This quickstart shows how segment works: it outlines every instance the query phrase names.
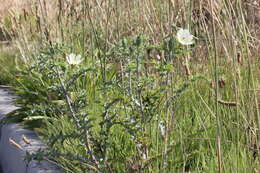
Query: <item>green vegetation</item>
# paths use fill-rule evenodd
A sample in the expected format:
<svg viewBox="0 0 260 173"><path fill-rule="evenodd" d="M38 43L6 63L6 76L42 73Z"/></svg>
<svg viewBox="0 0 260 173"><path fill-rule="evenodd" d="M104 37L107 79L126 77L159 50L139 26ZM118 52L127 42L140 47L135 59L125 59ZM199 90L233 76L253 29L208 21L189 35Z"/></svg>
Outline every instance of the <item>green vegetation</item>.
<svg viewBox="0 0 260 173"><path fill-rule="evenodd" d="M18 52L14 50L14 48L3 46L1 47L0 48L0 75L0 85L3 84L11 83L15 76L16 66L16 61L17 59L15 58L17 53Z"/></svg>
<svg viewBox="0 0 260 173"><path fill-rule="evenodd" d="M14 44L19 51L18 64L8 60L12 55L1 53L1 73L8 77L0 77L1 81L11 81L20 97L16 102L22 107L8 116L13 121L18 121L38 131L49 147L49 151L40 151L35 154L28 154L27 159L52 159L67 172L79 173L86 172L130 172L158 172L162 173L179 172L256 172L260 169L259 160L259 137L260 119L259 106L260 90L259 36L256 29L259 24L248 19L250 10L246 3L228 1L206 1L190 2L174 0L165 1L147 0L125 1L121 0L91 1L78 0L73 2L59 1L49 11L45 3L28 8L23 14L11 16L7 29L13 37ZM178 32L181 28L188 28L194 36L194 40L180 40Z"/></svg>

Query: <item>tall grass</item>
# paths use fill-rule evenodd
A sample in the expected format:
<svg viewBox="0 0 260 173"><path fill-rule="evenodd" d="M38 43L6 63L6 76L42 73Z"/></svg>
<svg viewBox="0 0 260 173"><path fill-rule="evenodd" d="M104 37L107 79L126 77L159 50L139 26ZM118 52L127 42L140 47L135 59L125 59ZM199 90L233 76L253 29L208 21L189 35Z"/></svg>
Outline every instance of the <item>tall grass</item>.
<svg viewBox="0 0 260 173"><path fill-rule="evenodd" d="M0 85L13 83L15 79L16 78L15 73L17 69L16 65L19 61L20 60L16 57L18 54L18 53L17 49L13 46L7 45L7 47L5 42L3 45L0 45L0 75L1 73L0 80Z"/></svg>
<svg viewBox="0 0 260 173"><path fill-rule="evenodd" d="M13 13L5 26L10 35L14 36L15 44L20 51L20 59L25 66L17 71L19 78L14 78L19 84L15 87L21 96L18 102L23 105L19 111L15 112L12 116L33 128L40 126L39 131L50 147L50 152L42 153L65 167L67 172L229 172L257 172L259 168L259 130L260 126L259 113L259 42L257 4L241 1L221 0L187 1L173 0L159 1L155 0L129 1L120 0L66 1L56 0L51 7L43 0L19 14ZM180 28L188 28L196 36L196 43L188 47L180 45L176 40L176 31ZM84 61L80 66L67 65L65 58L70 53L82 54Z"/></svg>

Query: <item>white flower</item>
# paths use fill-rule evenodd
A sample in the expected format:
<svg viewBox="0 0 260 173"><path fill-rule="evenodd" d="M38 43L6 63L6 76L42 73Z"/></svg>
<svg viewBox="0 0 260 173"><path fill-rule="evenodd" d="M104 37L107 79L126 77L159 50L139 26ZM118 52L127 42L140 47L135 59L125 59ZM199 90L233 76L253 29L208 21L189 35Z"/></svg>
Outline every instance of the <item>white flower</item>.
<svg viewBox="0 0 260 173"><path fill-rule="evenodd" d="M194 35L190 34L189 30L185 29L180 29L177 33L177 40L183 45L190 45L194 43L193 36Z"/></svg>
<svg viewBox="0 0 260 173"><path fill-rule="evenodd" d="M164 121L161 120L159 123L159 128L162 136L164 137L166 134L165 128L166 129Z"/></svg>
<svg viewBox="0 0 260 173"><path fill-rule="evenodd" d="M81 56L82 55L77 55L72 53L70 54L66 57L67 62L72 65L76 65L80 64L83 60Z"/></svg>

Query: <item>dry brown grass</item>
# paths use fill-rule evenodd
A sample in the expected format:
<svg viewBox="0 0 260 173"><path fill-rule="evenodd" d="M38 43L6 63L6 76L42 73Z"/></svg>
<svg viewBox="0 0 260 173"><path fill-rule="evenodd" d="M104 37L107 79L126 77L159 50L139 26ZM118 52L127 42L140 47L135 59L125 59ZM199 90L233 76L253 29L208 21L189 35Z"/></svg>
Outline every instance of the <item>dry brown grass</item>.
<svg viewBox="0 0 260 173"><path fill-rule="evenodd" d="M23 31L19 33L28 33L29 36L38 34L43 35L50 39L61 37L61 33L63 28L67 27L71 30L78 30L79 26L72 27L80 21L84 22L86 27L91 31L91 26L103 35L108 44L117 40L123 37L130 37L139 34L145 34L150 36L153 42L159 42L173 33L180 27L188 28L189 27L198 38L205 37L212 39L211 23L214 20L218 38L217 43L219 54L228 59L233 59L230 50L236 49L240 54L243 48L240 44L241 37L241 33L245 32L241 26L244 17L248 28L246 28L250 38L254 38L250 42L254 50L258 50L260 35L259 31L260 17L260 3L256 0L240 0L243 13L239 11L239 5L231 0L224 1L222 0L213 0L213 15L210 6L210 0L197 0L189 2L181 0L167 0L163 1L151 0L138 0L134 1L116 0L91 0L85 1L87 5L92 8L87 9L85 14L82 13L82 0L64 1L60 1L62 8L59 8L59 0L37 0L38 4L38 8L29 8L36 5L28 0L16 0L12 1L6 0L0 0L3 5L0 8L0 13L5 15L9 12L19 12L34 16L27 24L23 25ZM198 47L197 57L207 57L203 49L207 49L207 46ZM22 21L14 21L13 30L17 31ZM92 36L87 33L85 38L90 41ZM198 61L203 61L203 58L195 60ZM33 25L35 23L40 26Z"/></svg>
<svg viewBox="0 0 260 173"><path fill-rule="evenodd" d="M222 0L213 0L213 15L210 6L210 0L197 0L189 2L181 0L167 0L163 1L151 0L139 0L135 1L115 0L91 0L85 1L87 5L92 8L87 9L85 14L82 13L82 0L62 1L62 8L59 8L59 0L37 0L38 6L37 10L29 8L33 5L31 1L27 0L22 1L18 0L11 1L7 0L0 0L0 4L4 4L0 8L0 17L9 13L7 12L27 12L25 14L37 16L35 22L41 26L36 27L31 25L31 20L28 28L24 26L24 33L33 34L41 32L47 33L49 38L55 38L60 37L62 27L70 27L79 21L84 21L87 27L93 26L104 35L107 42L112 42L126 36L133 36L139 34L146 34L150 36L153 42L157 42L162 40L166 37L175 32L178 27L191 28L198 38L203 34L210 38L212 20L215 21L218 37L218 45L220 53L228 58L230 57L228 50L233 50L229 47L235 45L230 43L238 43L242 32L241 23L244 17L249 27L247 28L250 35L259 41L259 34L260 14L260 3L256 0L241 0L242 9L242 13L238 10L240 8L238 4L231 0L224 1ZM61 19L60 26L56 20ZM14 31L18 26L14 25ZM79 29L77 25L75 30ZM252 42L252 45L258 45ZM240 16L243 12L244 16ZM22 21L18 21L18 25ZM238 49L241 46L237 45ZM197 57L203 57L201 55Z"/></svg>
<svg viewBox="0 0 260 173"><path fill-rule="evenodd" d="M14 13L19 14L23 13L25 11L30 11L31 8L37 6L39 7L37 8L42 8L42 10L46 10L47 12L51 11L52 8L52 11L54 6L55 8L55 0L0 0L0 5L1 3L0 10L0 19L4 17Z"/></svg>
<svg viewBox="0 0 260 173"><path fill-rule="evenodd" d="M28 0L0 0L0 5L1 3L0 10L0 17L7 16L11 9L12 10L17 10L19 11L25 8L27 8L32 5L32 1Z"/></svg>

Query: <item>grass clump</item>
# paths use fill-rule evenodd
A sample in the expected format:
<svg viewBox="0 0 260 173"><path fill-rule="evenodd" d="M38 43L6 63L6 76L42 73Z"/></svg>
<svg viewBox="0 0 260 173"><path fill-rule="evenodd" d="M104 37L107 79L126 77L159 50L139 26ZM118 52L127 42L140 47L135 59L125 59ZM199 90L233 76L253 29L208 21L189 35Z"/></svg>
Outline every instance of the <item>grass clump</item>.
<svg viewBox="0 0 260 173"><path fill-rule="evenodd" d="M49 147L49 151L39 151L30 158L55 159L66 172L209 172L256 172L259 168L259 80L257 76L259 72L257 34L253 29L258 25L247 21L248 12L245 4L240 1L233 3L229 1L205 1L198 3L174 1L129 1L88 1L55 1L51 12L44 2L19 16L13 16L11 23L15 30L9 29L10 34L15 36L17 46L21 54L20 62L25 66L15 73L19 78L16 90L20 97L17 101L22 108L13 113L10 117L38 130ZM190 40L188 32L182 36L188 38L185 45L185 38L180 38L178 32L181 28L188 28L193 35L194 42Z"/></svg>
<svg viewBox="0 0 260 173"><path fill-rule="evenodd" d="M0 74L1 72L0 81L0 85L9 84L14 82L15 78L15 73L17 69L15 68L17 67L16 64L19 60L17 60L16 55L17 57L17 52L14 48L10 47L2 46L0 48Z"/></svg>

